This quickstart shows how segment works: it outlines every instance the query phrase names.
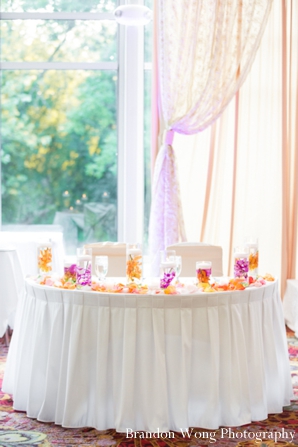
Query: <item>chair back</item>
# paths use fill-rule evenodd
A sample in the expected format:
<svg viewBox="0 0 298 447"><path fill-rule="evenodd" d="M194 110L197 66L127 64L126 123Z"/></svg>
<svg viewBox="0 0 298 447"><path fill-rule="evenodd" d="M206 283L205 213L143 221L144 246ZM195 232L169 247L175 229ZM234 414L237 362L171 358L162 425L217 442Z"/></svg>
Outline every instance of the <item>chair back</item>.
<svg viewBox="0 0 298 447"><path fill-rule="evenodd" d="M126 277L126 243L112 242L99 242L95 243L85 244L84 247L88 248L92 248L92 274L95 274L95 268L94 270L95 262L95 256L108 256L108 270L107 277Z"/></svg>
<svg viewBox="0 0 298 447"><path fill-rule="evenodd" d="M0 234L0 243L12 244L17 250L24 275L34 275L38 274L37 254L37 248L41 241L51 241L52 246L53 264L53 271L59 275L63 275L64 269L64 262L63 262L65 253L64 248L63 228L58 225L3 225Z"/></svg>
<svg viewBox="0 0 298 447"><path fill-rule="evenodd" d="M180 276L182 277L195 276L196 274L196 261L212 261L212 276L223 276L222 257L222 247L203 243L194 243L188 242L186 243L178 243L167 247L168 249L175 250L177 255L181 256L182 260L182 268Z"/></svg>

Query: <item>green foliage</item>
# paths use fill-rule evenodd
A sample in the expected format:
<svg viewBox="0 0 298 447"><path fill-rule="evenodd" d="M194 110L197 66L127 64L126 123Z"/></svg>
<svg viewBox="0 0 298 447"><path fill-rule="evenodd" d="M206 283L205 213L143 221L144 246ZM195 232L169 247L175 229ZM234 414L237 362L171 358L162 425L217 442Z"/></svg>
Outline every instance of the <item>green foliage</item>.
<svg viewBox="0 0 298 447"><path fill-rule="evenodd" d="M108 12L113 10L116 6L116 0L45 0L2 0L1 5L1 11L37 11L58 12L62 11L75 12Z"/></svg>
<svg viewBox="0 0 298 447"><path fill-rule="evenodd" d="M115 204L117 195L117 163L116 100L117 78L116 72L80 70L71 71L53 70L44 71L30 70L4 71L1 78L2 190L2 223L7 224L52 224L56 213L73 207L75 212L83 210L75 205L85 195L84 203L100 203L104 192L108 193L110 202ZM86 61L113 60L116 56L116 23L102 21L2 20L1 25L1 60L6 61ZM48 11L104 12L113 10L116 6L113 0L6 0L1 5L2 11ZM69 192L69 200L65 200L64 191Z"/></svg>
<svg viewBox="0 0 298 447"><path fill-rule="evenodd" d="M52 223L55 212L66 208L63 194L65 190L69 191L72 205L86 193L88 201L99 202L104 191L108 191L111 201L116 201L116 168L117 164L116 111L116 92L115 73L103 72L69 71L20 71L16 72L2 71L2 170L3 194L2 199L3 223Z"/></svg>
<svg viewBox="0 0 298 447"><path fill-rule="evenodd" d="M106 196L111 207L116 211L109 216L113 224L106 218L108 229L100 229L107 239L116 239L117 165L117 145L116 112L117 72L99 71L43 71L31 70L9 71L3 70L1 80L1 119L2 207L2 223L7 224L52 224L56 213L73 207L75 211L83 212L83 204L100 204ZM1 61L20 62L79 62L117 61L117 24L110 21L56 20L1 20ZM22 11L53 12L112 12L118 4L118 0L1 0L1 11L10 12ZM145 221L149 218L148 212L150 203L150 146L145 144L145 171L146 184L145 189L146 210ZM148 94L146 100L145 139L150 142L149 109L150 100ZM148 42L151 38L151 26L146 31L146 61L152 59ZM92 234L99 238L98 228L92 222ZM89 238L91 233L81 226L79 232ZM144 0L147 6L152 7L152 0ZM84 194L87 198L77 205ZM68 198L62 194L66 191L70 192Z"/></svg>

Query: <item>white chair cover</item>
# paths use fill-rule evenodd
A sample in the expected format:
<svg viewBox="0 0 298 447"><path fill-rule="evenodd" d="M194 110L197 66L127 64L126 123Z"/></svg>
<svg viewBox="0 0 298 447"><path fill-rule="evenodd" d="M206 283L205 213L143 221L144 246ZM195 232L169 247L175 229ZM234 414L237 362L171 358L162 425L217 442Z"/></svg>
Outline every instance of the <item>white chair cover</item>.
<svg viewBox="0 0 298 447"><path fill-rule="evenodd" d="M95 262L95 256L108 256L108 270L107 277L126 277L126 243L110 242L99 242L97 243L84 244L84 248L92 248L92 274L95 274L94 268Z"/></svg>
<svg viewBox="0 0 298 447"><path fill-rule="evenodd" d="M222 257L222 247L218 246L211 245L203 243L196 243L186 242L184 243L179 243L168 246L167 248L171 249L176 251L176 255L180 255L182 258L182 264L181 277L186 276L196 276L196 261L212 261L212 276L223 276Z"/></svg>
<svg viewBox="0 0 298 447"><path fill-rule="evenodd" d="M14 316L18 301L21 297L24 290L24 276L17 250L12 246L0 244L0 336L1 338L4 334L8 325L12 328L14 327Z"/></svg>
<svg viewBox="0 0 298 447"><path fill-rule="evenodd" d="M25 276L30 275L36 275L38 272L37 257L37 248L41 241L47 241L51 240L53 255L53 271L59 275L63 274L64 247L62 227L54 225L19 225L15 226L2 226L5 227L4 231L0 231L0 243L11 244L15 247L18 253L23 271Z"/></svg>

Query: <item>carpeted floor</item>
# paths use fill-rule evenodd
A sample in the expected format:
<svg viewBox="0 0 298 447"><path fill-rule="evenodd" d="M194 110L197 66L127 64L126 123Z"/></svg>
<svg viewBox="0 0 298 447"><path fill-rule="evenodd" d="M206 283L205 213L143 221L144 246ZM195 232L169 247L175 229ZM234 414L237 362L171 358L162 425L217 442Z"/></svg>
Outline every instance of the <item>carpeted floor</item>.
<svg viewBox="0 0 298 447"><path fill-rule="evenodd" d="M75 429L65 429L54 424L43 423L27 418L25 413L13 411L11 396L0 392L0 447L35 447L112 446L135 447L181 447L188 446L198 447L202 446L229 447L257 447L289 446L298 445L298 341L292 332L288 330L288 343L294 394L297 400L293 400L289 407L285 407L283 413L271 415L267 420L229 429L223 428L216 431L212 431L196 428L189 434L172 432L161 434L157 437L153 438L139 436L133 439L129 438L124 434L117 433L113 430L99 431L91 428ZM6 361L7 349L0 339L0 390Z"/></svg>

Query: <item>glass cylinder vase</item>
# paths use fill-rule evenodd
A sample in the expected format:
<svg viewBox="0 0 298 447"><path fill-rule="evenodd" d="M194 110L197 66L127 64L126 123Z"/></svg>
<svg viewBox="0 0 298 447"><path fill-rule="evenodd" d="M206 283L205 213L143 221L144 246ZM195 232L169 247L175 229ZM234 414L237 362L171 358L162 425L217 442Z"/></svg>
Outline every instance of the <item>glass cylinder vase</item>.
<svg viewBox="0 0 298 447"><path fill-rule="evenodd" d="M92 266L92 248L86 248L82 247L77 249L76 279L77 285L84 286L89 286L91 285L92 273L91 274Z"/></svg>
<svg viewBox="0 0 298 447"><path fill-rule="evenodd" d="M160 289L166 289L167 287L176 283L177 275L177 269L176 254L175 250L164 250L160 252Z"/></svg>
<svg viewBox="0 0 298 447"><path fill-rule="evenodd" d="M52 271L52 245L50 241L43 241L45 242L40 242L37 248L37 253L38 271L41 275L46 273L50 274Z"/></svg>
<svg viewBox="0 0 298 447"><path fill-rule="evenodd" d="M197 261L196 264L196 274L198 282L199 283L208 283L210 279L212 271L212 262L210 261Z"/></svg>
<svg viewBox="0 0 298 447"><path fill-rule="evenodd" d="M234 251L234 278L240 278L247 279L248 277L249 266L248 253L247 247L236 247Z"/></svg>
<svg viewBox="0 0 298 447"><path fill-rule="evenodd" d="M126 251L126 280L129 285L129 283L142 284L142 251L141 244L137 243L133 244L127 244Z"/></svg>
<svg viewBox="0 0 298 447"><path fill-rule="evenodd" d="M259 252L258 245L258 240L256 239L250 239L246 241L246 246L248 251L249 261L249 270L248 275L254 278L255 279L258 275Z"/></svg>

